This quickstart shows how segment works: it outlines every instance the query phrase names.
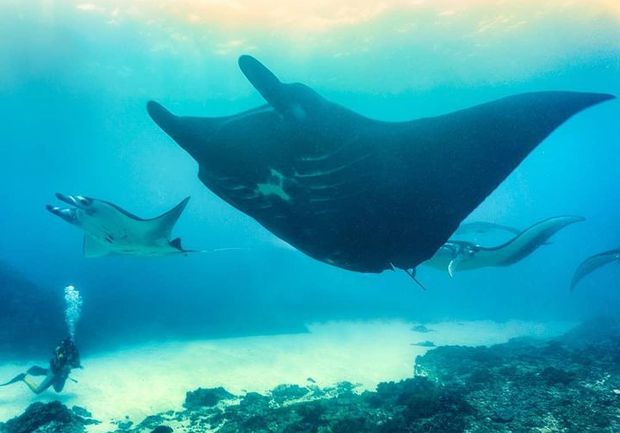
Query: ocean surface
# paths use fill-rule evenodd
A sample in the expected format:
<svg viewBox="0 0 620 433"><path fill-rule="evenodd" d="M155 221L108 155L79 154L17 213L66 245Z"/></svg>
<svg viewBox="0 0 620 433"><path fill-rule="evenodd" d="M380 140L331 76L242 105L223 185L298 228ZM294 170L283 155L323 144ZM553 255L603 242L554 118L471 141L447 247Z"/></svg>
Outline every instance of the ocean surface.
<svg viewBox="0 0 620 433"><path fill-rule="evenodd" d="M303 82L326 98L372 118L395 121L434 116L517 93L546 90L567 90L620 94L620 4L616 1L552 1L359 0L298 2L227 0L134 1L34 1L2 0L0 12L0 363L45 363L56 343L66 335L64 287L73 284L81 295L82 307L75 333L83 357L115 357L116 350L205 340L306 333L312 323L432 323L488 321L499 323L576 323L603 315L616 316L620 313L620 265L608 265L587 276L572 293L568 288L575 269L588 256L620 247L620 103L616 100L583 111L558 128L468 217L468 221L486 221L523 229L554 215L578 215L586 219L561 230L530 256L511 266L459 272L452 278L445 271L419 266L417 276L427 289L423 290L403 272L355 273L314 260L277 238L253 219L221 200L199 181L197 163L152 121L145 110L147 101L156 100L178 115L215 116L232 114L265 103L240 71L236 60L244 53L258 58L286 82ZM46 211L45 204L60 205L54 193L81 195L108 200L139 216L149 219L167 211L187 196L192 197L172 233L189 249L226 251L163 257L115 256L85 259L82 252L82 232ZM507 241L509 233L482 234L476 241L491 246ZM69 385L78 400L81 385ZM370 332L379 351L382 338ZM30 398L27 389L18 384L22 396Z"/></svg>

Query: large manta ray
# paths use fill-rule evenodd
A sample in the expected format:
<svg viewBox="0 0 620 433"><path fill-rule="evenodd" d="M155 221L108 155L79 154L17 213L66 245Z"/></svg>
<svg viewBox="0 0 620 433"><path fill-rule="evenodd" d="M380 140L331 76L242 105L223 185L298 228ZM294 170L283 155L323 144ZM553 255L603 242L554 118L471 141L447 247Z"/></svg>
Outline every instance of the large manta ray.
<svg viewBox="0 0 620 433"><path fill-rule="evenodd" d="M155 102L149 102L147 108L152 119L198 162L200 180L219 197L255 219L274 234L313 258L353 271L378 273L395 267L410 270L431 257L456 229L464 218L488 196L544 138L575 113L614 96L606 94L569 92L541 92L520 94L440 116L403 122L387 122L370 119L325 99L310 88L300 83L283 83L255 58L245 55L238 58L241 71L266 100L267 104L232 116L216 117L177 117Z"/></svg>

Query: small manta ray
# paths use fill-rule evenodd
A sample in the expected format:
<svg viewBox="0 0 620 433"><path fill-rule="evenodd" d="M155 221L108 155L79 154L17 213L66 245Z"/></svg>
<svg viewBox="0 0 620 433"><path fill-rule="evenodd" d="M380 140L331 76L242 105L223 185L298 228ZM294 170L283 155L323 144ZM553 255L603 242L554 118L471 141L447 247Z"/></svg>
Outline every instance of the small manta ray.
<svg viewBox="0 0 620 433"><path fill-rule="evenodd" d="M620 264L620 248L619 248L594 255L583 261L578 267L571 281L570 290L573 291L578 284L585 276L606 265L612 263Z"/></svg>
<svg viewBox="0 0 620 433"><path fill-rule="evenodd" d="M237 114L218 117L182 117L173 114L156 102L149 101L147 110L152 119L199 163L198 178L213 192L228 203L256 220L275 235L309 256L326 263L352 271L378 273L396 268L406 270L413 276L415 267L431 257L447 241L458 226L549 134L577 112L615 97L609 94L555 91L518 94L439 116L402 122L388 122L371 119L325 99L312 89L300 83L285 83L255 58L244 54L238 61L241 71L267 103Z"/></svg>
<svg viewBox="0 0 620 433"><path fill-rule="evenodd" d="M47 205L46 209L71 224L78 226L85 232L84 237L83 249L85 257L97 257L114 254L125 255L152 256L161 256L175 254L186 254L195 251L182 248L180 238L170 239L172 229L189 201L189 196L172 209L157 217L150 219L144 219L134 215L114 204L106 201L78 195L68 196L57 193L55 197L73 207L63 208Z"/></svg>
<svg viewBox="0 0 620 433"><path fill-rule="evenodd" d="M495 247L484 247L471 242L450 240L443 245L430 260L426 261L424 264L440 270L447 269L449 276L453 277L457 269L462 270L471 270L486 267L492 267L509 266L527 257L542 245L546 244L549 238L566 226L577 222L584 221L584 218L576 216L558 216L541 221L524 230L505 243Z"/></svg>

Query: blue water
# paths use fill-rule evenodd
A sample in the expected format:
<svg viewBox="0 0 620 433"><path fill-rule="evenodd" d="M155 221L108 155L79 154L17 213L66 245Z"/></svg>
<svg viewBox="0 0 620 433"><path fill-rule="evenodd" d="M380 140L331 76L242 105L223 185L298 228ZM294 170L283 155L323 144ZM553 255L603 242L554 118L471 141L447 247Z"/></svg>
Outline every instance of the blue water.
<svg viewBox="0 0 620 433"><path fill-rule="evenodd" d="M428 289L424 292L402 273L358 274L317 262L286 246L252 219L215 197L197 178L197 164L153 123L144 108L154 98L179 115L227 115L263 102L237 68L236 57L247 52L263 60L285 81L305 82L327 98L374 118L398 120L434 115L524 91L565 89L620 94L620 14L613 3L534 6L534 2L476 3L468 7L448 2L410 6L395 3L376 13L371 1L352 8L350 16L320 3L315 9L251 10L210 15L209 7L188 1L178 3L179 13L153 2L127 5L41 2L5 2L0 7L0 239L0 260L12 267L0 291L6 303L3 321L8 339L27 345L63 334L62 287L72 283L81 290L85 307L76 334L86 348L103 348L133 340L241 335L300 330L307 321L338 319L405 318L414 320L493 319L577 320L604 313L620 312L619 268L610 266L587 278L574 294L567 289L575 266L590 254L618 247L620 214L618 182L620 102L614 101L586 110L557 129L470 217L524 228L539 220L561 214L583 215L588 221L564 229L535 254L512 267L463 272L451 280L446 273L421 268L418 275ZM151 258L117 257L87 259L82 256L82 233L44 211L57 192L107 199L138 215L152 218L190 194L192 198L174 231L188 248L203 249L237 247L243 250L184 257ZM43 319L36 323L20 320L27 313ZM18 275L32 284L8 282Z"/></svg>

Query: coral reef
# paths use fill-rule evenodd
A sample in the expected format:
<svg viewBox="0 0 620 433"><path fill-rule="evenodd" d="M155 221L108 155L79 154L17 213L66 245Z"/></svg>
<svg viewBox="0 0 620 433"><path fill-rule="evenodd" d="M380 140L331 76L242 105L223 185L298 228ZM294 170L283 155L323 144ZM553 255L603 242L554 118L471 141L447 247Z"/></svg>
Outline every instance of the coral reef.
<svg viewBox="0 0 620 433"><path fill-rule="evenodd" d="M594 321L581 326L562 337L551 341L542 341L518 339L505 344L489 347L440 347L419 358L416 363L416 373L451 388L464 390L466 402L474 408L474 416L468 420L469 430L481 433L525 432L529 433L550 432L574 433L593 432L620 432L620 328L608 321Z"/></svg>
<svg viewBox="0 0 620 433"><path fill-rule="evenodd" d="M85 431L85 426L91 424L95 424L99 421L91 419L91 415L86 409L75 406L72 411L58 401L54 401L46 404L37 402L30 405L23 414L8 421L4 424L0 424L0 433L81 433Z"/></svg>
<svg viewBox="0 0 620 433"><path fill-rule="evenodd" d="M186 393L186 399L184 403L185 409L194 410L204 407L212 407L218 404L220 401L233 399L236 397L221 387L208 389L200 388L194 391L190 391Z"/></svg>
<svg viewBox="0 0 620 433"><path fill-rule="evenodd" d="M382 383L375 392L357 393L354 385L346 382L323 389L316 386L281 385L275 388L267 395L248 393L234 403L221 399L215 405L211 405L213 395L223 395L222 388L200 389L200 395L208 396L209 405L196 405L187 401L184 406L193 408L178 412L171 412L148 418L133 428L116 431L127 433L142 433L162 425L174 427L174 431L203 432L216 430L220 433L254 432L258 433L283 432L316 433L320 432L351 433L379 432L384 433L409 431L414 432L428 432L430 428L440 428L443 433L454 433L462 431L465 425L465 417L471 410L460 394L456 395L446 388L426 378L420 377L396 383ZM193 401L196 395L188 392L188 397Z"/></svg>

